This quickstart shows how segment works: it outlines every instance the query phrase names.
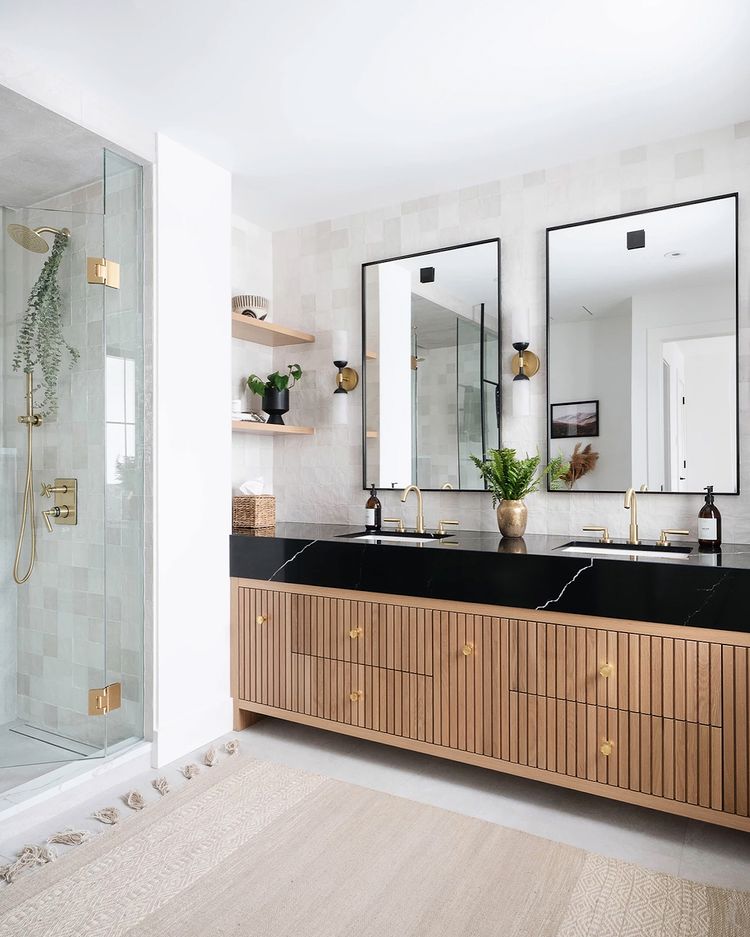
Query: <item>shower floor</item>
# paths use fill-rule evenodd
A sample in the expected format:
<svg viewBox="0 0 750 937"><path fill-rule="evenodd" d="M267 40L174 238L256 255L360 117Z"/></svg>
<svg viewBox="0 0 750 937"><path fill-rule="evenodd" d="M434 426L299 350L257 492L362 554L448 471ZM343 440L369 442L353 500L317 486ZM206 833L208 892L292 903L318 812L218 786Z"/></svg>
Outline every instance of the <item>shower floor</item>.
<svg viewBox="0 0 750 937"><path fill-rule="evenodd" d="M21 722L15 721L0 726L0 794L33 780L70 762L82 760L91 755L96 754L96 749L28 727Z"/></svg>

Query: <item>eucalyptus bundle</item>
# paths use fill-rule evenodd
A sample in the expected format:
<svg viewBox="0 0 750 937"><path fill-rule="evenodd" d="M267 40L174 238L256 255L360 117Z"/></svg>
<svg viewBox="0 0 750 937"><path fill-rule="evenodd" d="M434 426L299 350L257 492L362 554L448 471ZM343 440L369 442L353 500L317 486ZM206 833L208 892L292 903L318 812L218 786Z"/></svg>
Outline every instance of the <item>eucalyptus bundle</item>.
<svg viewBox="0 0 750 937"><path fill-rule="evenodd" d="M582 443L577 443L570 458L570 463L568 469L561 477L568 487L572 488L577 481L589 472L594 470L599 458L599 453L592 449L591 444L588 444L581 450Z"/></svg>
<svg viewBox="0 0 750 937"><path fill-rule="evenodd" d="M44 397L39 410L42 416L49 416L57 410L57 392L58 378L64 351L68 352L71 367L79 360L79 352L68 343L63 336L61 318L62 296L58 281L59 268L68 240L67 236L58 233L55 237L50 254L43 266L39 277L31 291L20 327L12 365L15 372L21 370L28 374L36 370L41 371L41 382L34 389L44 388Z"/></svg>

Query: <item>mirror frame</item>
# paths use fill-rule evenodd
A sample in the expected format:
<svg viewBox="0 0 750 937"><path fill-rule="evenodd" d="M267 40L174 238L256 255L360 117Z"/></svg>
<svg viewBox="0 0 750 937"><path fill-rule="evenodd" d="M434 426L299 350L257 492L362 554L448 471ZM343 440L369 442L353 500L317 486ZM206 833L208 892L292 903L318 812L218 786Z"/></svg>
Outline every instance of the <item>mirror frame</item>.
<svg viewBox="0 0 750 937"><path fill-rule="evenodd" d="M362 491L370 491L367 476L367 383L366 376L367 358L366 339L367 335L366 288L366 276L367 268L389 262L442 253L448 251L490 244L497 244L497 256L498 364L496 410L499 417L498 430L498 447L502 447L502 318L501 295L502 272L501 259L501 237L494 237L379 259L362 263L361 269L361 357L362 379L360 383L362 390L362 427L361 434L362 472ZM470 489L446 489L424 488L419 490L424 492L433 491L464 493L483 493L487 491L486 482L484 488ZM480 360L480 382L483 383L484 367L483 348ZM377 491L400 490L376 486Z"/></svg>
<svg viewBox="0 0 750 937"><path fill-rule="evenodd" d="M726 199L734 199L734 252L735 274L734 278L735 300L735 332L736 338L735 361L735 403L736 463L736 490L732 492L714 492L722 497L739 496L741 491L740 466L740 452L741 448L739 400L739 353L740 339L739 306L739 192L730 193L691 200L554 226L546 227L545 242L545 295L546 321L545 325L546 355L546 445L547 463L551 458L551 422L549 353L550 349L550 285L549 248L550 232L629 217L640 216L656 212ZM604 490L552 489L547 478L547 489L548 493L574 495L623 494L624 490ZM657 495L680 495L688 497L702 496L701 492L645 491L638 494Z"/></svg>

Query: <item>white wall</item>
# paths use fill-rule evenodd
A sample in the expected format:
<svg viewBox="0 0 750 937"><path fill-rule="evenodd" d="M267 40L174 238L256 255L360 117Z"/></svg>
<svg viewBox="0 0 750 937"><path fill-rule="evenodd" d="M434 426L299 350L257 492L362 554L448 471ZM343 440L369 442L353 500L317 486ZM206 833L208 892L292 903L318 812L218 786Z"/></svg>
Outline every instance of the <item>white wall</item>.
<svg viewBox="0 0 750 937"><path fill-rule="evenodd" d="M685 364L687 479L689 490L700 490L707 485L713 485L716 492L731 490L734 480L736 459L735 434L735 393L733 364L735 349L733 337L720 336L681 343Z"/></svg>
<svg viewBox="0 0 750 937"><path fill-rule="evenodd" d="M411 275L409 270L397 264L386 264L378 270L379 307L380 312L377 363L379 375L379 413L386 416L390 424L386 433L381 419L379 438L379 463L377 476L384 485L394 483L402 489L411 483L412 475L412 375L409 352L411 345ZM394 348L400 351L394 354Z"/></svg>
<svg viewBox="0 0 750 937"><path fill-rule="evenodd" d="M286 322L324 337L333 329L348 329L352 348L359 346L361 312L360 263L497 236L502 238L503 400L503 440L523 452L543 451L546 431L545 352L545 227L738 191L741 205L750 197L750 123L746 122L504 179L276 233L274 237L274 299ZM313 436L295 442L292 452L305 466L278 470L275 485L280 520L360 523L366 494L361 490L361 396L349 395L348 423L332 427L325 419L325 398L329 392L331 367L323 341L300 353L309 374L325 374L327 380L300 385L298 408L321 429ZM622 494L574 493L540 493L529 498L529 533L573 534L584 524L607 524L615 537L627 529L628 517L622 506ZM726 541L750 542L750 356L743 352L740 362L743 488L741 497L719 499ZM695 532L700 496L646 494L641 497L640 521L643 538L657 538L661 527L688 527ZM467 529L496 529L496 520L486 493L430 494L425 499L426 522L434 524L440 517L457 517ZM532 416L514 417L511 407L510 342L526 339L542 358L542 369L532 381ZM746 331L750 325L750 268L740 264L740 325ZM385 492L382 499L385 514L396 516L403 510L396 493ZM740 245L750 244L750 213L740 211ZM405 517L413 523L413 505L406 505ZM306 485L315 497L299 498ZM528 315L529 329L517 327Z"/></svg>
<svg viewBox="0 0 750 937"><path fill-rule="evenodd" d="M157 140L156 201L157 305L155 327L155 365L158 381L155 400L156 654L157 687L155 713L156 764L161 765L231 729L231 703L229 693L229 617L228 538L230 527L231 439L228 412L226 376L231 368L230 308L231 296L231 178L228 172L159 134Z"/></svg>
<svg viewBox="0 0 750 937"><path fill-rule="evenodd" d="M664 421L662 364L664 343L688 338L733 333L735 308L733 288L724 280L720 283L641 293L632 296L632 445L633 457L632 482L636 488L645 483L652 491L658 491L665 484L663 451ZM734 354L725 362L734 383ZM734 483L720 490L734 490ZM734 417L734 401L732 401L732 417Z"/></svg>
<svg viewBox="0 0 750 937"><path fill-rule="evenodd" d="M601 455L594 470L575 483L576 490L620 491L629 487L631 482L631 360L630 355L631 333L630 303L626 302L621 314L585 321L551 323L550 336L554 356L550 377L550 404L592 400L599 400L599 436L576 439L551 439L551 451L569 458L578 442L584 447L589 444Z"/></svg>

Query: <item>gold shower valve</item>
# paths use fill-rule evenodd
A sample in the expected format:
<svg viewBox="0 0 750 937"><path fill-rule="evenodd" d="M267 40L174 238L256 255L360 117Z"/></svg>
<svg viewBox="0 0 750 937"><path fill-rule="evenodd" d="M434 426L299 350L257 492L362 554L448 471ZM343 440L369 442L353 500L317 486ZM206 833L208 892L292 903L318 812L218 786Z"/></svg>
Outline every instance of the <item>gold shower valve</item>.
<svg viewBox="0 0 750 937"><path fill-rule="evenodd" d="M42 483L41 488L41 495L44 497L50 497L54 494L59 493L65 494L69 490L67 484L47 483Z"/></svg>
<svg viewBox="0 0 750 937"><path fill-rule="evenodd" d="M42 512L42 516L49 532L53 531L52 522L58 525L76 525L78 513L78 493L77 478L55 478L53 483L42 483L41 492L42 497L54 497L54 506Z"/></svg>

